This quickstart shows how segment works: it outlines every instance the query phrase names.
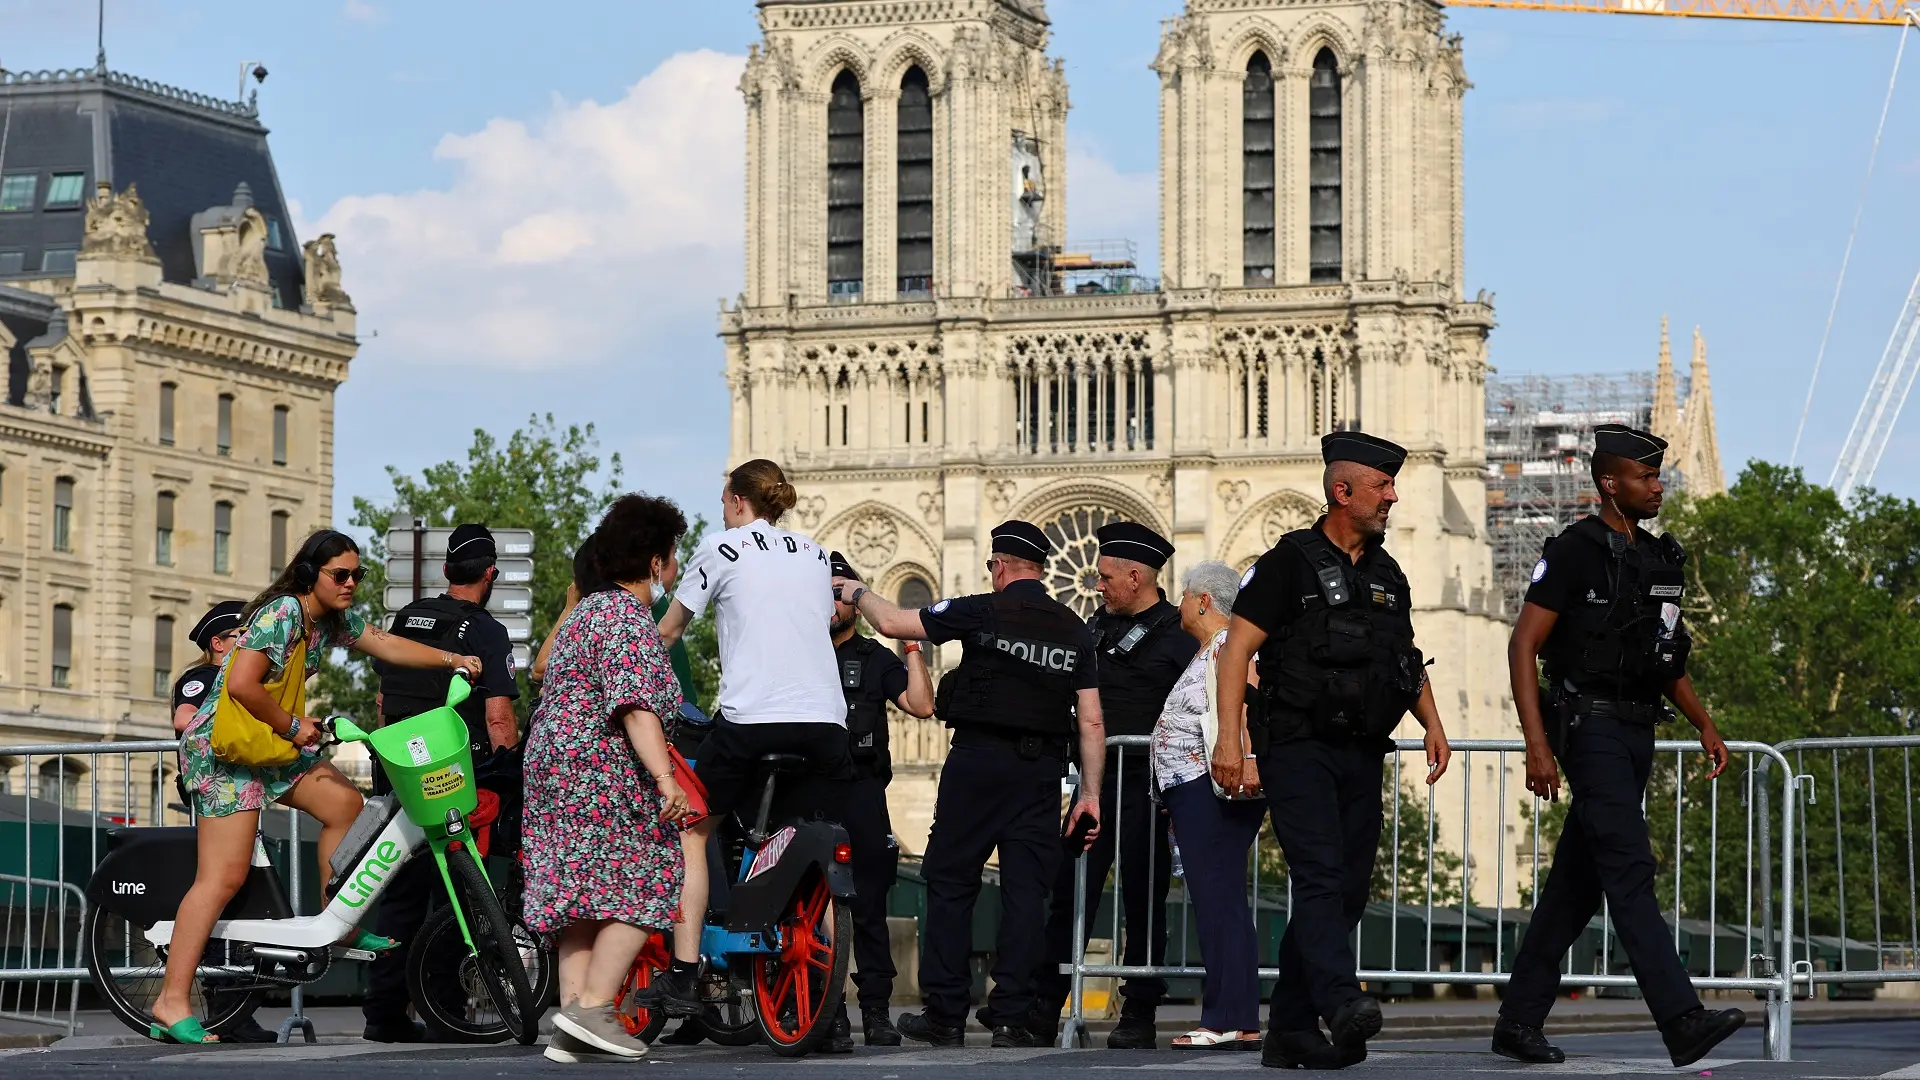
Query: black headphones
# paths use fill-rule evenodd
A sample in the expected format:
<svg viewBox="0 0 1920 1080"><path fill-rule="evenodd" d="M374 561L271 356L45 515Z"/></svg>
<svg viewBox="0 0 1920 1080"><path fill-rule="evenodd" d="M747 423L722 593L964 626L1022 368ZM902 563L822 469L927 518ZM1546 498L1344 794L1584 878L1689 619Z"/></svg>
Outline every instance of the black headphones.
<svg viewBox="0 0 1920 1080"><path fill-rule="evenodd" d="M293 581L303 591L309 591L316 586L320 575L319 549L327 541L342 534L335 530L323 529L310 536L295 557L292 565Z"/></svg>

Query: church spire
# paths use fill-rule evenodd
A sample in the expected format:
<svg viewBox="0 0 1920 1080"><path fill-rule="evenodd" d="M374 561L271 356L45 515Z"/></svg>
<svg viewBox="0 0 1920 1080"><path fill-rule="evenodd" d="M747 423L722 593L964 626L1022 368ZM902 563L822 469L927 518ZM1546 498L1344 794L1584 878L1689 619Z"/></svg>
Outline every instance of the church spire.
<svg viewBox="0 0 1920 1080"><path fill-rule="evenodd" d="M1662 315L1660 342L1650 422L1650 433L1669 442L1669 458L1677 462L1684 459L1685 432L1681 426L1675 376L1672 362L1668 318Z"/></svg>
<svg viewBox="0 0 1920 1080"><path fill-rule="evenodd" d="M1685 410L1685 450L1680 459L1688 493L1697 496L1723 495L1727 487L1718 452L1716 424L1712 400L1705 342L1700 329L1696 326L1690 373L1690 385Z"/></svg>

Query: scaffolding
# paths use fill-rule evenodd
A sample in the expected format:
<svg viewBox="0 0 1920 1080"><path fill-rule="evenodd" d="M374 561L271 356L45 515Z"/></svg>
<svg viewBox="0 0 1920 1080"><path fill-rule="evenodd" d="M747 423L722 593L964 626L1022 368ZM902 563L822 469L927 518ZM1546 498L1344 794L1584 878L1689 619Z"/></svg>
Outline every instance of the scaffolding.
<svg viewBox="0 0 1920 1080"><path fill-rule="evenodd" d="M1615 422L1647 430L1651 425L1655 385L1652 371L1611 374L1492 376L1486 382L1487 526L1492 543L1495 576L1505 594L1508 617L1517 618L1532 571L1547 540L1581 517L1594 512L1598 499L1590 479L1588 462L1593 449L1593 427Z"/></svg>
<svg viewBox="0 0 1920 1080"><path fill-rule="evenodd" d="M1035 228L1032 248L1013 251L1016 296L1031 297L1143 293L1159 291L1159 280L1139 275L1137 265L1137 245L1131 240L1095 240L1064 248L1049 244L1045 228Z"/></svg>

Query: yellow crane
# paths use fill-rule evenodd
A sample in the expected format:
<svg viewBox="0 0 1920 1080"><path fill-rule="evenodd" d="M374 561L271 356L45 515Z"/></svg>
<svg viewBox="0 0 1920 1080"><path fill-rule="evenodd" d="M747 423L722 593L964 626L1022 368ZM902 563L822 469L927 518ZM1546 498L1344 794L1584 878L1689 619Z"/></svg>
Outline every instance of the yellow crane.
<svg viewBox="0 0 1920 1080"><path fill-rule="evenodd" d="M1909 25L1916 7L1908 0L1444 0L1448 6L1732 19L1786 22L1897 26Z"/></svg>

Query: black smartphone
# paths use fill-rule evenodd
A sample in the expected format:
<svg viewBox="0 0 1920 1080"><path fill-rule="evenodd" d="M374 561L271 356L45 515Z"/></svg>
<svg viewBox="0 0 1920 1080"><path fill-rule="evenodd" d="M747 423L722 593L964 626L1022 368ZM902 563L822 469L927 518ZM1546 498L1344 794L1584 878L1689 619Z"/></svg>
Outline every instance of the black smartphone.
<svg viewBox="0 0 1920 1080"><path fill-rule="evenodd" d="M1079 814L1077 819L1070 818L1067 826L1063 826L1063 846L1070 855L1076 856L1086 850L1088 843L1088 835L1097 827L1097 823L1090 815Z"/></svg>

